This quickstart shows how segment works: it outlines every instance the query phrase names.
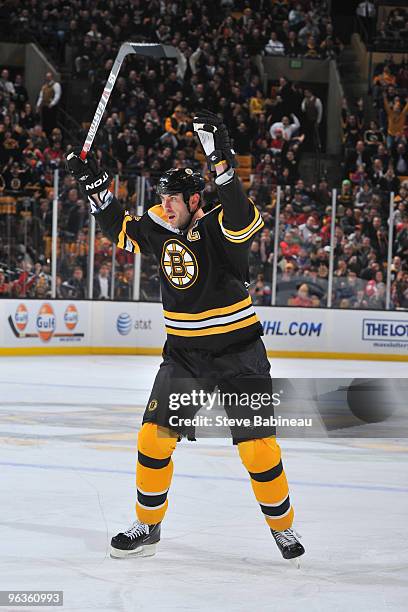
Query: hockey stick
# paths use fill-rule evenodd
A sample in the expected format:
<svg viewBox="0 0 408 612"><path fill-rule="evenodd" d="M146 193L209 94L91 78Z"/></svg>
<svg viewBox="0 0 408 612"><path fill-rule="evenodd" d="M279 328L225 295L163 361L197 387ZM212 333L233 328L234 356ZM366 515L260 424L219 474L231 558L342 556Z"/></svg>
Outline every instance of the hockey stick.
<svg viewBox="0 0 408 612"><path fill-rule="evenodd" d="M21 332L15 327L13 319L11 315L8 317L8 321L10 325L11 329L16 337L19 338L29 338L38 337L38 334L34 333L29 333Z"/></svg>
<svg viewBox="0 0 408 612"><path fill-rule="evenodd" d="M20 332L16 327L13 320L11 314L8 318L9 323L12 331L17 338L38 338L40 334L36 333L32 333ZM80 332L76 332L72 333L66 332L68 333L56 333L51 336L54 337L60 337L64 338L73 337L84 337L84 333Z"/></svg>
<svg viewBox="0 0 408 612"><path fill-rule="evenodd" d="M138 43L124 42L121 46L110 73L96 110L82 149L80 156L82 160L85 160L95 138L97 131L116 81L118 75L125 57L130 54L136 54L159 59L164 58L180 60L180 53L174 46L151 43Z"/></svg>

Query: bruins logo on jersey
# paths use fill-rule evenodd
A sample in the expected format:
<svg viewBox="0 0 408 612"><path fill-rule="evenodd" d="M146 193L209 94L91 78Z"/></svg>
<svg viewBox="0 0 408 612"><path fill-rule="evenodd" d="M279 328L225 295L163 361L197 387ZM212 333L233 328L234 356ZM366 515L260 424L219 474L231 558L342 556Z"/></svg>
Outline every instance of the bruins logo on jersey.
<svg viewBox="0 0 408 612"><path fill-rule="evenodd" d="M149 404L147 410L151 412L152 412L157 409L158 404L158 400L154 399Z"/></svg>
<svg viewBox="0 0 408 612"><path fill-rule="evenodd" d="M197 261L193 252L180 242L175 239L169 239L163 246L161 262L162 270L173 287L180 289L186 289L192 286L197 279L198 275L198 268Z"/></svg>

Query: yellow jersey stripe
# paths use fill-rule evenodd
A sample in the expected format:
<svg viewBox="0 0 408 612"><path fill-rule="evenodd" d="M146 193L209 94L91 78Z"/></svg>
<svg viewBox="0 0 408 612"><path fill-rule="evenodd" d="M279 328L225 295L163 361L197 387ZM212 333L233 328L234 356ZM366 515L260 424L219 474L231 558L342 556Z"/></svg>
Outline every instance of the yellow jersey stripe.
<svg viewBox="0 0 408 612"><path fill-rule="evenodd" d="M134 247L134 252L136 253L140 253L140 248L138 243L133 239L129 237L128 237L129 239L132 243Z"/></svg>
<svg viewBox="0 0 408 612"><path fill-rule="evenodd" d="M149 208L149 212L150 211L155 215L160 218L164 221L168 223L168 218L161 204L156 204Z"/></svg>
<svg viewBox="0 0 408 612"><path fill-rule="evenodd" d="M198 321L175 321L171 319L165 318L165 325L172 328L185 329L201 329L224 325L244 320L255 313L253 306L250 305L232 314L227 314L217 317L212 317Z"/></svg>
<svg viewBox="0 0 408 612"><path fill-rule="evenodd" d="M122 228L119 234L118 238L117 247L121 249L126 249L126 238L132 243L134 247L133 252L140 253L140 247L138 243L127 235L126 230L127 222L132 220L134 218L130 215L125 215L122 224Z"/></svg>
<svg viewBox="0 0 408 612"><path fill-rule="evenodd" d="M214 327L206 328L199 330L194 330L174 329L167 327L165 328L167 334L179 336L190 337L205 336L210 335L223 334L250 326L260 321L257 315L253 315L247 319L238 322L223 326Z"/></svg>
<svg viewBox="0 0 408 612"><path fill-rule="evenodd" d="M125 248L126 228L126 219L127 215L125 215L122 224L121 232L119 233L117 245L118 248L123 249Z"/></svg>
<svg viewBox="0 0 408 612"><path fill-rule="evenodd" d="M254 207L254 218L249 225L242 229L238 230L232 230L224 228L222 223L223 217L223 210L221 210L218 216L218 220L221 227L225 235L230 235L232 238L237 237L237 238L241 237L246 233L250 231L258 221L260 216L260 213L251 200L251 203Z"/></svg>
<svg viewBox="0 0 408 612"><path fill-rule="evenodd" d="M234 243L244 243L256 233L264 226L264 222L262 218L261 217L258 221L258 222L251 232L249 234L242 238L235 238L229 237L224 231L225 238L231 242Z"/></svg>
<svg viewBox="0 0 408 612"><path fill-rule="evenodd" d="M251 297L248 297L243 300L234 304L224 307L216 308L204 311L197 313L185 313L175 312L164 310L163 311L165 317L176 320L187 320L198 321L212 316L216 316L233 313L239 310L244 307L252 304Z"/></svg>
<svg viewBox="0 0 408 612"><path fill-rule="evenodd" d="M124 249L125 234L123 230L119 233L119 235L117 245L118 248L123 249Z"/></svg>

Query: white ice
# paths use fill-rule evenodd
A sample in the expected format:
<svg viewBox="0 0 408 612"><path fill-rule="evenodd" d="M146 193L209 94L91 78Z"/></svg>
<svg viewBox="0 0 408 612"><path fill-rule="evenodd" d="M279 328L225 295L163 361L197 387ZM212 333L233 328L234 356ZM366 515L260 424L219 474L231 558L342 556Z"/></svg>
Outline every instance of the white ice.
<svg viewBox="0 0 408 612"><path fill-rule="evenodd" d="M282 559L263 520L235 448L227 440L206 440L179 444L174 456L175 474L169 498L170 502L157 555L153 558L114 560L109 557L110 537L134 521L136 436L143 410L159 361L159 357L47 357L0 358L0 590L64 590L64 611L167 611L171 610L234 611L242 610L327 612L407 610L408 594L408 444L406 439L321 438L317 440L280 440L296 516L296 525L307 551L299 571ZM406 377L406 364L338 361L273 360L274 376L333 377Z"/></svg>

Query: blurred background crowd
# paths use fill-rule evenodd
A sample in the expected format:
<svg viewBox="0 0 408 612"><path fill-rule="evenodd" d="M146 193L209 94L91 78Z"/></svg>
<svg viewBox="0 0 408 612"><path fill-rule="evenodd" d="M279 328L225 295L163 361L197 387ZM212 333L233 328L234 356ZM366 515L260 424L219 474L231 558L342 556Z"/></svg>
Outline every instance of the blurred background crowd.
<svg viewBox="0 0 408 612"><path fill-rule="evenodd" d="M303 154L318 153L324 143L325 98L310 85L287 80L285 76L265 85L259 63L261 56L338 60L345 46L342 37L336 35L326 3L309 0L245 1L223 0L205 3L192 0L178 2L151 0L101 1L25 0L0 3L0 40L37 41L64 74L63 84L46 72L35 104L29 103L24 74L0 65L0 297L49 297L54 169L59 169L57 298L88 298L89 209L64 167L64 153L82 143L119 45L126 39L156 41L177 46L182 55L180 64L129 57L120 74L94 145L98 159L120 177L115 192L128 209L134 210L140 198L138 177L144 177L144 209L156 202L155 185L160 174L171 167L193 167L209 174L192 132L192 118L199 107L221 113L234 141L244 185L265 220L265 227L252 243L250 255L251 294L255 305L271 304L273 257L277 257L277 305L319 307L327 304L333 187L324 172L308 183L299 171ZM408 59L395 60L390 55L375 67L371 88L374 119L362 99L344 99L341 110L343 129L341 183L337 188L332 306L340 308L385 308L390 192L395 194L391 308L408 308L408 164L407 131ZM123 251L112 254L112 244L97 231L95 242L95 272L92 295L96 299L133 299L134 256ZM356 13L370 25L372 40L394 40L389 49L399 49L408 32L404 9L394 9L378 31L372 29L369 3L362 2ZM143 255L141 274L141 300L160 300L157 264ZM209 179L203 197L206 211L218 200L214 184ZM278 252L274 254L277 188L281 191L278 244ZM64 99L66 81L72 97Z"/></svg>

